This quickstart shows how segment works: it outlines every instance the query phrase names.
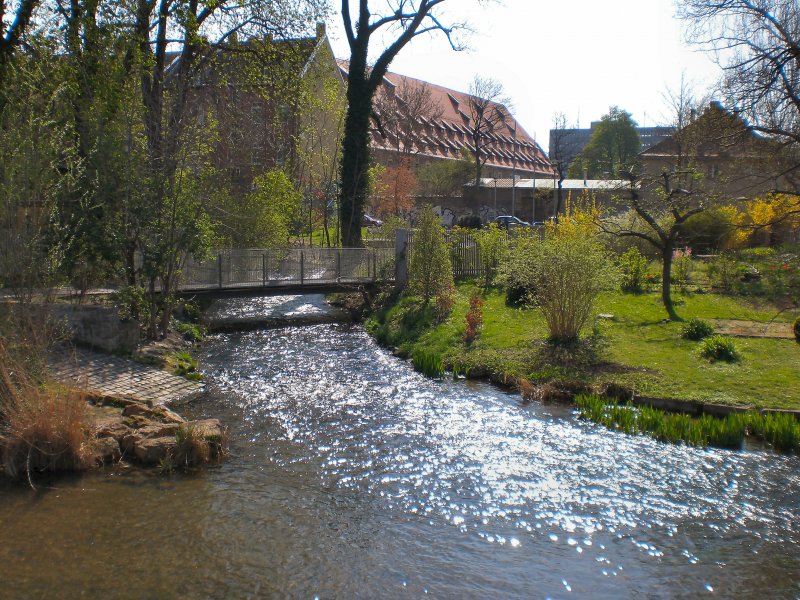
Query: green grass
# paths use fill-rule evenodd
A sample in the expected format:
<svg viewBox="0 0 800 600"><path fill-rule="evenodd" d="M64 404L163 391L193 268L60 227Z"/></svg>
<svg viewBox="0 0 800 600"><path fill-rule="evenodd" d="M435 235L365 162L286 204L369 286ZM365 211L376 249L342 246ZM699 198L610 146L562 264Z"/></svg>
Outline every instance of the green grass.
<svg viewBox="0 0 800 600"><path fill-rule="evenodd" d="M538 310L507 308L503 290L493 289L484 292L484 318L482 333L469 348L462 342L469 297L477 288L471 281L457 284L457 300L452 314L444 324L434 325L431 315L406 298L370 318L368 328L382 344L398 348L401 355L410 356L423 350L441 357L443 367L478 376L494 374L524 377L534 381L564 380L581 382L599 389L608 384L619 385L645 396L764 408L800 408L800 344L791 339L735 338L742 361L735 363L709 362L699 357L699 343L681 338L682 322L665 321L665 312L657 293L629 294L606 292L597 300L596 313L611 313L614 319L599 321L599 329L608 342L601 364L583 367L565 367L548 363L541 351L547 333L545 324ZM792 321L797 314L790 311L781 312L766 303L756 304L742 298L712 294L675 294L676 308L682 318Z"/></svg>

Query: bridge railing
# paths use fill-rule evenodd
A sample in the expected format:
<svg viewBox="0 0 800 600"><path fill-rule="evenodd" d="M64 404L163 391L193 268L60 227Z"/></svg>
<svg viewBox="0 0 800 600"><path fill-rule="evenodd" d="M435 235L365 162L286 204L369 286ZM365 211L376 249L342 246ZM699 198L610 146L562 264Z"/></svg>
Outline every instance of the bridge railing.
<svg viewBox="0 0 800 600"><path fill-rule="evenodd" d="M180 290L241 287L275 286L297 284L359 283L381 279L394 279L394 250L390 248L289 248L285 249L233 249L216 251L211 259L198 261L188 257L183 269Z"/></svg>

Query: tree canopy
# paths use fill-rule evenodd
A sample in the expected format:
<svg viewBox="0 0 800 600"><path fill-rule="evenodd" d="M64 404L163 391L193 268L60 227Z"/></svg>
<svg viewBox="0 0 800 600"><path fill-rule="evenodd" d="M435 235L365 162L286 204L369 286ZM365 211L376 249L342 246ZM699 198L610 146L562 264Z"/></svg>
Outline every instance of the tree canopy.
<svg viewBox="0 0 800 600"><path fill-rule="evenodd" d="M595 179L616 177L620 169L630 168L634 165L641 146L640 138L636 129L637 124L628 112L614 105L592 129L592 134L589 142L584 148L570 169L571 176L582 177L585 170L589 178Z"/></svg>

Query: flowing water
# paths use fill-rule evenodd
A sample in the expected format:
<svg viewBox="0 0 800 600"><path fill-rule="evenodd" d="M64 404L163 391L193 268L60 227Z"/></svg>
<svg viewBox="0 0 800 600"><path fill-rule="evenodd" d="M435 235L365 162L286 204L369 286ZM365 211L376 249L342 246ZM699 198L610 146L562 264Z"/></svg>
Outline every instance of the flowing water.
<svg viewBox="0 0 800 600"><path fill-rule="evenodd" d="M616 433L578 419L568 407L520 403L519 397L485 384L427 379L378 347L359 326L327 324L210 336L201 349L200 363L211 383L206 395L179 410L192 416L221 417L232 429L232 457L222 465L196 474L169 476L132 472L108 471L55 481L37 493L11 484L0 489L0 598L250 598L267 597L372 598L721 597L800 597L800 459L768 453L694 449Z"/></svg>

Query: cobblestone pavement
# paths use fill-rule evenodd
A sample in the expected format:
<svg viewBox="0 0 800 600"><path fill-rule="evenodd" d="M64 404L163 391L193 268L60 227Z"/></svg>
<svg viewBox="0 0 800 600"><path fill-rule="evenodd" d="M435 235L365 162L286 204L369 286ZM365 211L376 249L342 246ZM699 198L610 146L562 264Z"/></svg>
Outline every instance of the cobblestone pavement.
<svg viewBox="0 0 800 600"><path fill-rule="evenodd" d="M49 358L53 378L63 383L76 385L108 395L132 395L161 404L196 394L202 391L203 384L170 374L162 370L120 357L80 349L57 352Z"/></svg>

